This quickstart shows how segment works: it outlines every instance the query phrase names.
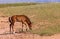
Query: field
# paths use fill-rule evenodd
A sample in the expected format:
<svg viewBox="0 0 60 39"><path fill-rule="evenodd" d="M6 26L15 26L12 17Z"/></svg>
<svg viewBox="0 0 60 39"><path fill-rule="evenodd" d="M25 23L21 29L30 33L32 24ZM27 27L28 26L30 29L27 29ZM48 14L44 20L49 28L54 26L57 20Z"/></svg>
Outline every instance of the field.
<svg viewBox="0 0 60 39"><path fill-rule="evenodd" d="M42 3L34 3L28 4L30 3L26 4L25 2L25 6L23 2L23 4L16 3L18 4L4 4L6 5L0 4L0 15L2 18L3 19L3 16L6 16L8 20L8 16L9 17L13 15L25 15L29 17L32 23L32 30L29 30L30 33L41 35L43 36L44 35L50 35L48 36L55 34L60 33L60 3L44 3L46 4ZM4 27L3 24L4 19L2 22L2 25L1 26ZM8 22L7 26L10 27L8 25L9 23L7 19L7 24ZM6 26L6 24L4 25ZM1 21L1 20L0 19L0 21ZM0 28L1 30L1 27ZM5 28L6 28L7 27L5 27Z"/></svg>

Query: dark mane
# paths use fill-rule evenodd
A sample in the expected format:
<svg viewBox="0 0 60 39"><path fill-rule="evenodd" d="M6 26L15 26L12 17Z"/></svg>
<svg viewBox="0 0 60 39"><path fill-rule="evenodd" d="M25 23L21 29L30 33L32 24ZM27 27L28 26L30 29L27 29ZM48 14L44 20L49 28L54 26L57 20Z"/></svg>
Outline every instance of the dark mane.
<svg viewBox="0 0 60 39"><path fill-rule="evenodd" d="M28 20L25 21L29 24L32 24L29 18L28 17L24 15Z"/></svg>

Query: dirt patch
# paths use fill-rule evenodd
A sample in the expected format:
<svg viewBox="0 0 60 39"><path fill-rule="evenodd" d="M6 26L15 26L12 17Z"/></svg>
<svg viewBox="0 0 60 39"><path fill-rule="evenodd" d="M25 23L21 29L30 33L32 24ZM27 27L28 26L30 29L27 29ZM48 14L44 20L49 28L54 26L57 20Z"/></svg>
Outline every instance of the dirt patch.
<svg viewBox="0 0 60 39"><path fill-rule="evenodd" d="M6 34L0 35L0 39L60 39L60 34L56 34L52 36L41 36L36 34L26 33L16 33L14 34Z"/></svg>

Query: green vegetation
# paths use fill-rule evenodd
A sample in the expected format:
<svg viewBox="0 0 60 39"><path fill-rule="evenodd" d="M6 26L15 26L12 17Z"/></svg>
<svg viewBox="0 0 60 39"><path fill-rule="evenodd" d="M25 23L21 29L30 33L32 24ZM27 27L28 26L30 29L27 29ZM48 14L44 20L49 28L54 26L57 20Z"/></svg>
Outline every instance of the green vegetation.
<svg viewBox="0 0 60 39"><path fill-rule="evenodd" d="M47 28L45 25L43 29L42 27L35 30L30 31L35 34L38 34L42 36L45 35L50 35L48 36L55 34L60 33L60 24L59 26L57 25L53 26L48 26Z"/></svg>
<svg viewBox="0 0 60 39"><path fill-rule="evenodd" d="M25 3L21 4L20 3L18 4L9 4L5 5L7 4L2 5L1 3L0 8L0 13L1 13L5 16L10 16L18 14L17 15L21 14L19 15L23 14L28 16L31 20L33 24L32 27L34 29L29 32L34 33L42 35L49 35L57 33L60 33L60 3L48 3L42 4L44 3L39 4L33 3L35 4L31 3L33 4L27 4L27 7ZM30 5L30 6L29 7L29 5ZM2 6L3 6L3 7L2 8ZM8 7L7 8L7 6L8 6Z"/></svg>
<svg viewBox="0 0 60 39"><path fill-rule="evenodd" d="M0 4L0 8L7 7L9 7L14 6L12 7L19 6L25 6L32 5L36 5L38 3L15 3L11 4Z"/></svg>

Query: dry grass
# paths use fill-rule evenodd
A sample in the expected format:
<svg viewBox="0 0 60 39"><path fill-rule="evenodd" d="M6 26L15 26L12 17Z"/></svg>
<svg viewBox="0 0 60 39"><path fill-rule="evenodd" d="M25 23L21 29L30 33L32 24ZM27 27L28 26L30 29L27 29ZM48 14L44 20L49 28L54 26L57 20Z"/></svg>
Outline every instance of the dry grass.
<svg viewBox="0 0 60 39"><path fill-rule="evenodd" d="M33 30L29 32L36 33L42 35L44 34L49 35L56 33L60 33L60 3L46 3L44 4L39 4L27 6L17 6L13 7L15 6L8 7L0 8L0 13L3 13L4 16L8 16L17 15L15 14L19 15L23 14L28 16L31 20L33 24L33 28L32 26Z"/></svg>

